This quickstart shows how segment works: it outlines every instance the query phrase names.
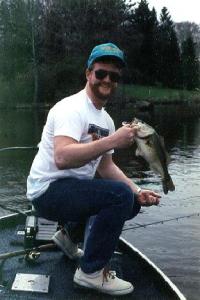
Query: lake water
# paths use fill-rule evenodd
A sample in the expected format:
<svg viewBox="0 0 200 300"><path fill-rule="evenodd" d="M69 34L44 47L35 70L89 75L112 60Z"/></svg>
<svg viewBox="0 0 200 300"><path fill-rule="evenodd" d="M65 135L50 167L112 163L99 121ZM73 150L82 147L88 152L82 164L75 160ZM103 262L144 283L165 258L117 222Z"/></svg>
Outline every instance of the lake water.
<svg viewBox="0 0 200 300"><path fill-rule="evenodd" d="M134 157L133 149L118 151L115 156L115 160L130 177L144 188L152 189L160 193L162 197L160 205L156 207L144 208L137 217L126 224L123 234L134 246L138 248L163 270L190 300L200 299L200 218L198 214L200 210L200 118L196 115L188 115L185 108L161 106L156 108L150 113L137 113L138 117L155 127L160 134L164 136L166 147L172 160L168 168L177 189L173 192L164 195L159 177L154 174L143 161ZM26 187L26 179L36 150L8 150L0 152L0 204L13 208L27 209L28 205L25 195ZM20 111L0 111L0 148L18 146L36 146L39 141L47 113L43 111ZM129 121L135 114L129 110L129 112L112 113L118 127L122 121ZM148 224L161 221L165 222L138 228L138 224ZM0 208L0 216L8 214L8 210Z"/></svg>

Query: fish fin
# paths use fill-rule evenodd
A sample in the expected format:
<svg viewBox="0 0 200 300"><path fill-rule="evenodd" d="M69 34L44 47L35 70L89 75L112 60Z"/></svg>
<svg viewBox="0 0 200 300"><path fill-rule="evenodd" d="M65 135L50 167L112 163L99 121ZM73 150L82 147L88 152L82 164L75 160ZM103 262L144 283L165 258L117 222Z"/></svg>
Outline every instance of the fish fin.
<svg viewBox="0 0 200 300"><path fill-rule="evenodd" d="M162 146L165 153L166 159L166 163L168 166L171 161L170 157L167 151L166 150L164 139L163 137L159 135L159 138Z"/></svg>
<svg viewBox="0 0 200 300"><path fill-rule="evenodd" d="M169 176L168 178L162 181L163 186L163 190L165 194L167 194L169 190L170 191L174 191L175 189L175 187L171 177Z"/></svg>

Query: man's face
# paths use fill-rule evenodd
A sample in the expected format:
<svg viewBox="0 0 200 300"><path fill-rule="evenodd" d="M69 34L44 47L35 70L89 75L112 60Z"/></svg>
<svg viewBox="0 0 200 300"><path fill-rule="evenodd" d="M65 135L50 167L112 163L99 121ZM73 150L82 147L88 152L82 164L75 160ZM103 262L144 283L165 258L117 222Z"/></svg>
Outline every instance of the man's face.
<svg viewBox="0 0 200 300"><path fill-rule="evenodd" d="M115 91L118 84L119 79L121 76L121 72L119 68L115 65L111 63L107 63L97 62L98 63L94 63L93 68L92 70L88 70L86 74L89 86L94 96L99 99L104 101L111 97Z"/></svg>

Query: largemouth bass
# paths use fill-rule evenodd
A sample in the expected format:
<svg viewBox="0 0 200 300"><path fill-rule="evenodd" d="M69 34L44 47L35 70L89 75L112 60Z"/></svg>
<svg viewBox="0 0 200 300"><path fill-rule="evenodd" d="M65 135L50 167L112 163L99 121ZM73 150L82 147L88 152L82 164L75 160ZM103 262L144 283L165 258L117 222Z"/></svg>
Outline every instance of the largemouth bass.
<svg viewBox="0 0 200 300"><path fill-rule="evenodd" d="M153 171L161 176L163 189L164 193L166 194L170 191L174 191L175 189L172 179L168 172L168 165L170 161L169 156L165 148L164 141L162 137L158 135L154 128L147 124L142 121L135 118L129 125L133 126L137 125L138 129L137 128L137 133L134 139L137 145L136 154L138 156L142 156L148 163L150 167Z"/></svg>

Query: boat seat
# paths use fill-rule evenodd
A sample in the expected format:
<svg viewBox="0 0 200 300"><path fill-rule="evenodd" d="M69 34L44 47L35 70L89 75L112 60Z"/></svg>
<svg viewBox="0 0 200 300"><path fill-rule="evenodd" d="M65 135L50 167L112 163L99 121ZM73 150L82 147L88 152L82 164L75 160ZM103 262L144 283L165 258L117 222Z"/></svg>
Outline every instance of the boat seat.
<svg viewBox="0 0 200 300"><path fill-rule="evenodd" d="M37 246L41 244L49 243L52 239L52 237L56 232L58 229L58 222L56 222L39 217L38 217L33 214L27 216L25 226L25 227L24 248L31 248Z"/></svg>
<svg viewBox="0 0 200 300"><path fill-rule="evenodd" d="M59 230L59 223L51 220L36 216L36 212L33 206L32 207L32 211L31 215L27 217L26 221L25 230L25 247L28 248L33 247L34 239L36 245L38 244L47 243L52 240L52 236ZM86 243L93 223L96 216L92 216L87 220L84 232L83 246L83 250L85 249Z"/></svg>

